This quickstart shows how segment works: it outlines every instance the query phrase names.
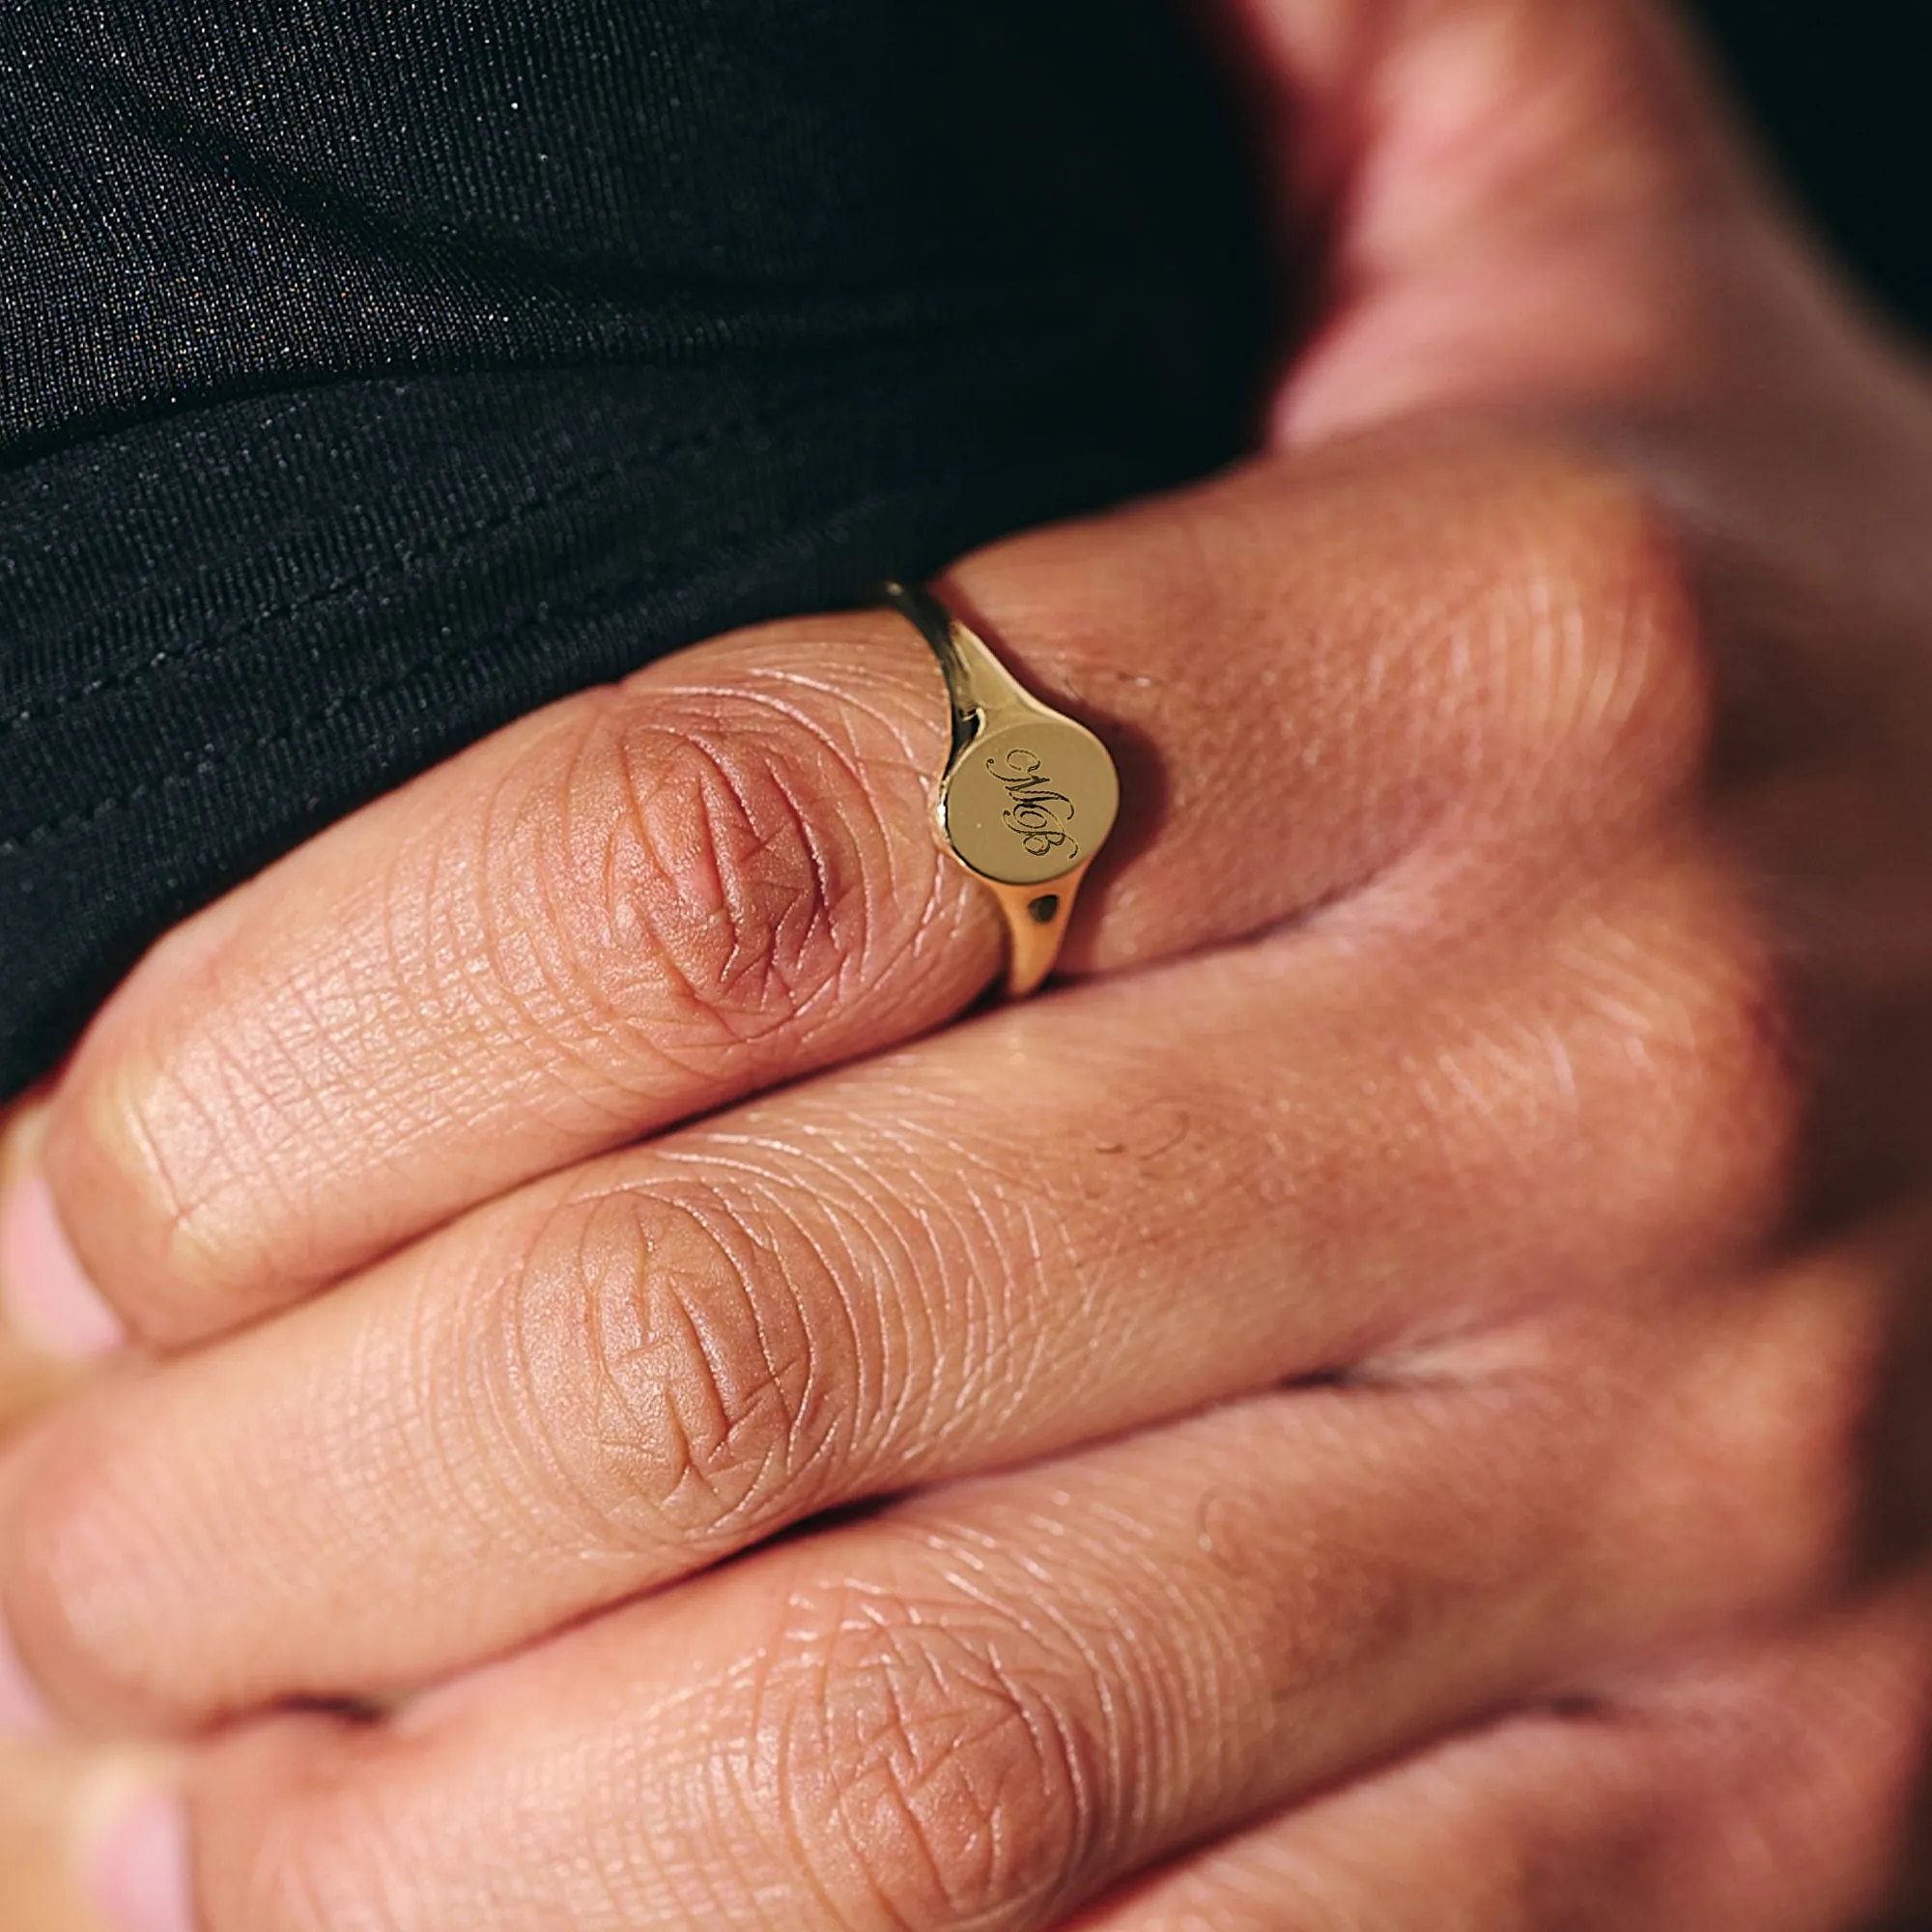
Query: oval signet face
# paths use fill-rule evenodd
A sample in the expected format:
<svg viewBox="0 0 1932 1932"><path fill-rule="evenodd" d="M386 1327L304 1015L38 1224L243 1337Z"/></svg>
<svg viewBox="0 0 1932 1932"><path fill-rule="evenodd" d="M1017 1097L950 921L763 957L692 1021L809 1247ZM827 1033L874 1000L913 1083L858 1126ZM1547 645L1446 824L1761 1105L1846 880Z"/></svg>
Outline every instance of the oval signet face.
<svg viewBox="0 0 1932 1932"><path fill-rule="evenodd" d="M975 872L1001 883L1029 886L1055 880L1090 861L1106 838L1119 809L1118 781L1111 758L1096 737L1070 721L1043 717L1004 725L977 738L948 775L941 797L941 822L953 850Z"/></svg>

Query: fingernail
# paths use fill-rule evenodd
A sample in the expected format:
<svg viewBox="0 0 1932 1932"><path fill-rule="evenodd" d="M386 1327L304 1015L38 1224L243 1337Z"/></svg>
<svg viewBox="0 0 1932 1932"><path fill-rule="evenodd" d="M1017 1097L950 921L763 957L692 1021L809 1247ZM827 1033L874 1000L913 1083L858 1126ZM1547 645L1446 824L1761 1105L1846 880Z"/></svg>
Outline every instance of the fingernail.
<svg viewBox="0 0 1932 1932"><path fill-rule="evenodd" d="M51 1189L43 1177L36 1173L20 1179L0 1205L0 1294L14 1327L28 1344L63 1360L92 1361L112 1353L125 1343L126 1330L81 1268L59 1219Z"/></svg>
<svg viewBox="0 0 1932 1932"><path fill-rule="evenodd" d="M93 1908L112 1932L196 1932L186 1815L179 1799L166 1791L149 1790L136 1797L100 1835L93 1861L90 1890Z"/></svg>
<svg viewBox="0 0 1932 1932"><path fill-rule="evenodd" d="M56 1729L52 1716L20 1661L4 1622L0 1622L0 1740L16 1741L48 1736Z"/></svg>

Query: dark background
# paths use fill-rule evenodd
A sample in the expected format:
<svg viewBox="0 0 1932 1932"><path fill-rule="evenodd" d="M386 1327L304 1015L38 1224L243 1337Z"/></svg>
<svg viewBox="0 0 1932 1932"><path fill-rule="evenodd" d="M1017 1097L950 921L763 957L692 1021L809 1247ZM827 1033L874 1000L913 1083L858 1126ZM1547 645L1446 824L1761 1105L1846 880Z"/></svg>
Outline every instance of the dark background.
<svg viewBox="0 0 1932 1932"><path fill-rule="evenodd" d="M1788 181L1864 283L1923 336L1932 337L1932 99L1920 48L1932 17L1923 0L1695 0L1692 9L1720 48L1738 87L1780 159Z"/></svg>

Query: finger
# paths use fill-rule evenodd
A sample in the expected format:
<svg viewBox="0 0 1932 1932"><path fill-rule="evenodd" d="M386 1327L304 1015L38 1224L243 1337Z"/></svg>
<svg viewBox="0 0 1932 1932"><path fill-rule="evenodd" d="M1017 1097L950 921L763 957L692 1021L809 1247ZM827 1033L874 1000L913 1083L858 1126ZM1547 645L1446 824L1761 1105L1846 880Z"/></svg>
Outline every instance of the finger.
<svg viewBox="0 0 1932 1932"><path fill-rule="evenodd" d="M1127 1874L1659 1636L1652 1577L1684 1575L1684 1543L1716 1527L1662 1507L1606 1526L1605 1441L1583 1443L1567 1398L1510 1404L1500 1420L1492 1389L1405 1393L1329 1390L1272 1397L1066 1462L920 1499L870 1522L781 1548L563 1636L369 1730L302 1723L214 1753L197 1803L205 1932L362 1925L397 1932L677 1926L1016 1928L1049 1925Z"/></svg>
<svg viewBox="0 0 1932 1932"><path fill-rule="evenodd" d="M1516 1719L1446 1745L1198 1855L1078 1917L1065 1932L1664 1932L1685 1921L1619 1915L1630 1896L1630 1850L1661 1826L1672 1763L1655 1739L1628 1728L1544 1713Z"/></svg>
<svg viewBox="0 0 1932 1932"><path fill-rule="evenodd" d="M1279 386L1273 427L1283 444L1300 444L1433 409L1609 410L1681 403L1716 388L1776 381L1770 358L1745 357L1783 322L1766 288L1819 274L1771 206L1679 23L1641 0L1574 0L1557 7L1512 0L1453 0L1392 18L1361 5L1311 6L1303 0L1213 0L1236 23L1238 73L1259 99L1274 189L1291 235L1322 234L1327 251L1323 315Z"/></svg>
<svg viewBox="0 0 1932 1932"><path fill-rule="evenodd" d="M898 619L858 617L779 627L708 646L528 720L328 834L162 945L100 1017L56 1098L46 1159L84 1272L140 1336L176 1345L291 1300L516 1181L930 1027L969 1002L996 967L995 920L932 845L927 794L946 726L935 670ZM1688 599L1647 512L1620 482L1570 457L1448 433L1264 465L1168 501L999 547L955 573L961 600L985 614L1029 681L1097 723L1120 753L1134 812L1069 957L1077 971L1144 963L1262 929L1445 850L1509 852L1489 909L1502 917L1588 844L1613 844L1682 791L1703 716Z"/></svg>
<svg viewBox="0 0 1932 1932"><path fill-rule="evenodd" d="M1810 1632L1600 1696L1521 1714L1376 1774L1136 1883L1067 1926L1065 1932L1804 1932L1864 1924L1885 1902L1906 1834L1932 1677L1925 1588L1920 1582Z"/></svg>
<svg viewBox="0 0 1932 1932"><path fill-rule="evenodd" d="M1695 1284L1755 1246L1781 1175L1785 1070L1716 938L1693 941L1694 879L1646 869L1612 895L1587 895L1533 964L1496 973L1483 945L1422 998L1401 943L1343 929L1302 935L1092 989L1058 1009L1015 1009L510 1198L322 1300L202 1353L113 1380L47 1423L7 1471L0 1586L18 1643L69 1705L95 1715L177 1722L291 1695L382 1695L467 1664L724 1555L822 1509L1089 1441L1284 1379L1400 1358L1540 1316L1554 1295L1621 1312L1665 1298L1679 1326Z"/></svg>

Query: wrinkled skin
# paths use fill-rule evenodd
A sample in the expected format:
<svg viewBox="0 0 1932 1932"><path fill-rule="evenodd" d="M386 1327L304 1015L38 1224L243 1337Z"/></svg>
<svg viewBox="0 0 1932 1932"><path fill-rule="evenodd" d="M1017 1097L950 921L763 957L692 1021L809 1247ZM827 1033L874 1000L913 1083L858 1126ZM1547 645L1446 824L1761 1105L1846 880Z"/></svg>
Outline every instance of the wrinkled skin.
<svg viewBox="0 0 1932 1932"><path fill-rule="evenodd" d="M16 1135L15 1205L43 1187L129 1341L17 1436L0 1472L0 1601L26 1668L68 1725L39 1854L50 1898L103 1840L127 1735L160 1740L187 1810L204 1932L648 1932L685 1926L1182 1932L1832 1932L1916 1917L1915 1830L1932 1732L1927 1442L1932 1200L1932 394L1919 364L1850 309L1752 173L1670 30L1634 0L1238 0L1223 21L1270 136L1286 245L1321 251L1331 300L1286 368L1264 455L1178 497L992 547L949 579L1028 679L1109 736L1132 810L1083 906L1058 991L959 1019L998 968L998 923L931 847L923 802L945 725L934 669L893 618L829 615L725 638L523 723L330 832L159 946Z"/></svg>

